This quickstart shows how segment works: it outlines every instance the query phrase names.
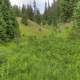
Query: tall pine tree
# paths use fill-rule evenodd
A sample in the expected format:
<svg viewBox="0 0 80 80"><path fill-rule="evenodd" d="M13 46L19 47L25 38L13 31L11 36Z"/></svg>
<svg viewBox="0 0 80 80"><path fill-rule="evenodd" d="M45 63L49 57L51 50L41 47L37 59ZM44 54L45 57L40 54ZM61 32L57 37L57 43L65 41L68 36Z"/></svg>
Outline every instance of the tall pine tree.
<svg viewBox="0 0 80 80"><path fill-rule="evenodd" d="M22 23L26 25L28 24L27 20L28 20L27 14L27 10L25 5L23 5L22 8Z"/></svg>
<svg viewBox="0 0 80 80"><path fill-rule="evenodd" d="M60 0L61 9L61 13L62 21L65 22L69 22L72 17L74 8L77 1L80 1L78 0Z"/></svg>
<svg viewBox="0 0 80 80"><path fill-rule="evenodd" d="M18 36L18 31L19 31L17 22L12 10L12 8L10 4L9 0L0 0L0 40L6 41L7 40L15 38Z"/></svg>

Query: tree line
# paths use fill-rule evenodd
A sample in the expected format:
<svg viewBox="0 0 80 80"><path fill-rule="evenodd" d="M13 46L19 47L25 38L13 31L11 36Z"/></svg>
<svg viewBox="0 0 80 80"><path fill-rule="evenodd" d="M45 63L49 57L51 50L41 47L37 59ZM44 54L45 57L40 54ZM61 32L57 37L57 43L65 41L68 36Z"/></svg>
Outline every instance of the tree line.
<svg viewBox="0 0 80 80"><path fill-rule="evenodd" d="M40 12L38 8L37 7L36 1L34 0L33 4L33 8L31 5L32 4L25 5L24 3L22 7L23 8L20 8L16 5L15 5L12 7L14 12L17 17L21 17L22 19L22 23L26 25L27 25L27 23L28 19L29 19L38 23L39 25L41 23L41 19L42 17Z"/></svg>
<svg viewBox="0 0 80 80"><path fill-rule="evenodd" d="M38 23L38 24L42 24L41 23L43 24L56 25L57 25L57 23L62 21L63 22L68 22L72 19L74 8L76 5L76 3L80 0L56 0L58 1L54 0L53 1L53 3L50 7L49 0L47 4L45 1L45 9L43 14L42 15L37 7L36 1L34 0L33 4L33 8L30 4L26 5L23 4L22 9L21 9L17 6L16 5L14 6L13 7L14 12L15 10L16 16L18 16L22 17L22 22L25 24L27 24L27 20L29 19L34 21Z"/></svg>

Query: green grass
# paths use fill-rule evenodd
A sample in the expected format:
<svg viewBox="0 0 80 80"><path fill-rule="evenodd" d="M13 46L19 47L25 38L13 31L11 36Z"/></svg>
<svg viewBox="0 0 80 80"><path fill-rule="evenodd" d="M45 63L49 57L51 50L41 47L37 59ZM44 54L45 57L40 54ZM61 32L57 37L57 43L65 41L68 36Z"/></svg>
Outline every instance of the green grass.
<svg viewBox="0 0 80 80"><path fill-rule="evenodd" d="M68 39L69 34L71 30L72 29L66 29L60 32L56 32L53 28L50 28L46 27L42 28L42 31L39 31L39 27L31 27L25 26L21 24L20 23L21 36L20 43L15 44L17 43L15 41L8 43L7 43L3 45L1 43L0 48L0 80L80 80L80 42L79 40L73 41L75 40Z"/></svg>

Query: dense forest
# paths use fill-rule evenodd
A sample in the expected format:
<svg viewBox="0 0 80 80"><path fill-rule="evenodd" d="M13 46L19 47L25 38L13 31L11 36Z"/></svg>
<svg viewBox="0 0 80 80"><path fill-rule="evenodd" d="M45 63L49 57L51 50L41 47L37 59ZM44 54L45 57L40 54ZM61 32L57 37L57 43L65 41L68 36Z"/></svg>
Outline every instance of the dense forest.
<svg viewBox="0 0 80 80"><path fill-rule="evenodd" d="M33 3L27 4L28 5L24 4L20 7L17 5L12 6L9 0L0 0L0 80L80 80L80 1L78 0L53 0L53 2L51 6L49 0L48 1L48 2L45 1L44 11L45 12L41 13L37 3L36 0L33 0Z"/></svg>

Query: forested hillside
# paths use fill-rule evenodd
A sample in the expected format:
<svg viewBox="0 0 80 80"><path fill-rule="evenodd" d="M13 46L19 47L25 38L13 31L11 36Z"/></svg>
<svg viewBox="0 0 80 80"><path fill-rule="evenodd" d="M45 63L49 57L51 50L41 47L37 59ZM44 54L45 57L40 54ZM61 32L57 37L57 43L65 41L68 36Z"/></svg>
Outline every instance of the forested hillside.
<svg viewBox="0 0 80 80"><path fill-rule="evenodd" d="M0 80L80 80L80 1L78 0L53 0L52 6L51 4L50 6L49 0L47 2L45 1L44 13L41 13L37 3L36 0L33 0L33 3L31 4L26 4L28 5L23 4L22 7L21 7L17 5L12 6L9 0L0 0Z"/></svg>

